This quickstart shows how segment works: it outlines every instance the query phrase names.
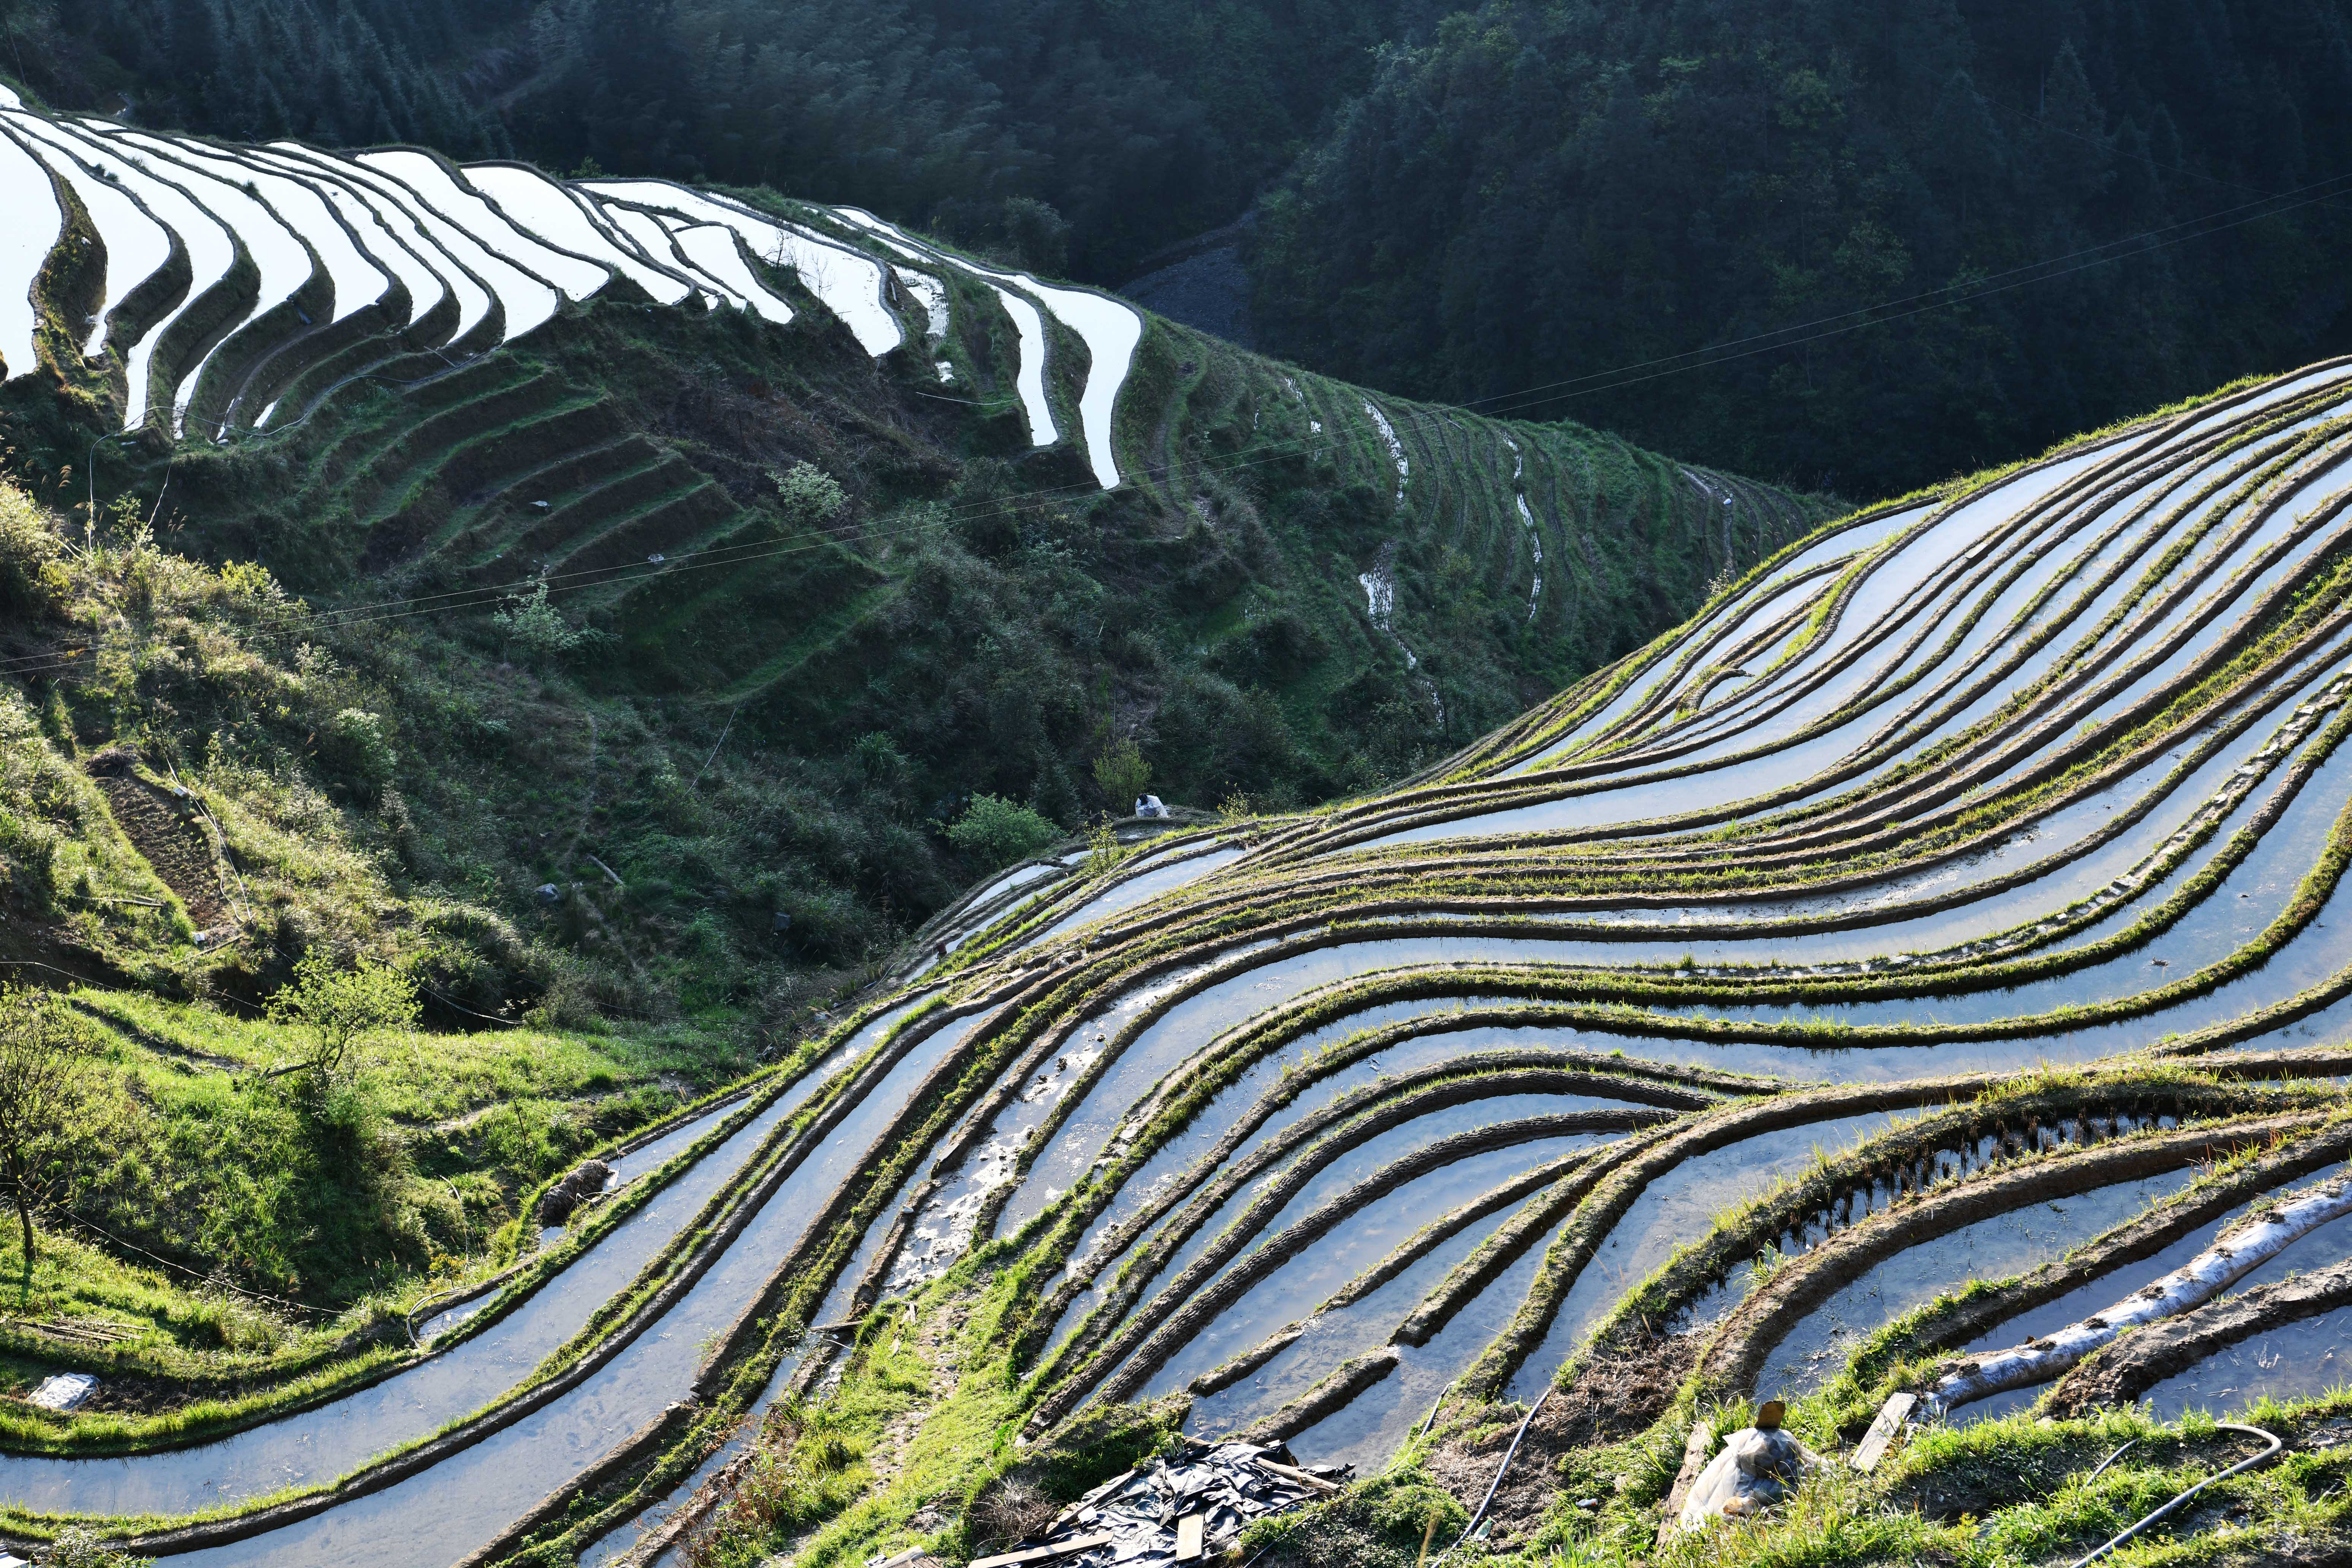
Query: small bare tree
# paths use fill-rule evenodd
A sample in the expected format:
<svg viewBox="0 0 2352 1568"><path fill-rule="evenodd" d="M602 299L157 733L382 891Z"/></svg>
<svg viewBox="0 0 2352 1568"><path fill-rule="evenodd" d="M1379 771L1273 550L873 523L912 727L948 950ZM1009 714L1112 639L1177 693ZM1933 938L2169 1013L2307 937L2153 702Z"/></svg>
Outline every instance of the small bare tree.
<svg viewBox="0 0 2352 1568"><path fill-rule="evenodd" d="M86 1040L54 996L46 992L12 988L0 991L0 1180L10 1194L19 1221L24 1265L29 1274L37 1253L32 1211L40 1191L42 1167L65 1141L80 1096L82 1073L89 1053Z"/></svg>

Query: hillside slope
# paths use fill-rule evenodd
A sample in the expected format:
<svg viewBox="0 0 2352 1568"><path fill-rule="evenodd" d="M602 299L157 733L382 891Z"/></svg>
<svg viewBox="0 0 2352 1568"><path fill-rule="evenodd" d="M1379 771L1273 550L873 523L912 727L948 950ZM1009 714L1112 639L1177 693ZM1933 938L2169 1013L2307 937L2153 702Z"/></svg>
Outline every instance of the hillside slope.
<svg viewBox="0 0 2352 1568"><path fill-rule="evenodd" d="M2181 1519L2158 1546L2329 1562L2352 1540L2336 1459L2351 1399L2333 1386L2347 1297L2352 968L2337 936L2352 828L2352 362L2335 361L2102 432L1972 484L1838 519L1747 572L1679 629L1578 683L1410 785L1328 809L1197 823L1132 855L1021 868L980 890L898 977L727 1094L605 1142L620 1186L537 1237L527 1218L562 1151L654 1111L646 1042L504 1044L520 1092L572 1130L516 1159L467 1150L468 1114L415 1128L413 1149L459 1172L450 1204L385 1165L370 1196L434 1242L500 1227L444 1276L485 1290L458 1307L412 1275L374 1312L208 1345L147 1303L122 1345L42 1347L43 1323L0 1329L19 1363L145 1376L143 1405L0 1420L0 1531L44 1541L75 1521L202 1566L646 1563L687 1534L689 1561L971 1562L1029 1544L1082 1568L1176 1558L1186 1539L1298 1568L1408 1562L1438 1529L1483 1562L2069 1562L2252 1447L2185 1411L2232 1405L2301 1453ZM123 1048L204 1050L185 1076L267 1112L278 1091L234 1073L287 1039L83 992L72 1003ZM1824 1465L1719 1511L1696 1473L1770 1398ZM1299 1460L1270 1524L1202 1498L1208 1446L1283 1442ZM389 1030L369 1071L411 1126L467 1093L399 1070ZM1173 1467L1122 1494L1097 1489L1157 1455ZM1882 1465L1852 1462L1882 1408Z"/></svg>
<svg viewBox="0 0 2352 1568"><path fill-rule="evenodd" d="M1324 371L1411 395L1465 401L1545 388L1514 405L1527 415L1569 415L1748 472L1873 495L2027 455L2072 434L2229 380L2352 350L2352 298L2339 263L2352 234L2352 6L2340 0L2167 0L2147 5L2021 4L2016 0L1680 0L1553 6L1489 0L1459 10L1421 46L1386 50L1374 80L1262 204L1250 250L1257 344Z"/></svg>
<svg viewBox="0 0 2352 1568"><path fill-rule="evenodd" d="M12 468L64 530L222 563L257 563L305 605L264 617L287 666L330 660L337 705L267 739L155 702L165 672L58 742L72 758L120 742L199 786L230 764L294 770L326 791L401 889L465 899L583 952L598 994L637 1011L753 998L780 973L873 958L974 875L1115 805L1093 783L1094 760L1131 740L1163 796L1208 807L1236 795L1280 810L1407 775L1685 613L1706 589L1818 521L1822 503L1654 456L1580 426L1508 424L1364 394L1247 355L1094 294L989 268L853 211L628 180L556 183L517 164L450 165L426 152L226 148L16 109L0 110L0 165L12 211L55 223L8 261L37 308L0 347ZM1013 840L958 849L939 830L980 795L1034 809ZM14 669L30 709L89 679L80 652Z"/></svg>

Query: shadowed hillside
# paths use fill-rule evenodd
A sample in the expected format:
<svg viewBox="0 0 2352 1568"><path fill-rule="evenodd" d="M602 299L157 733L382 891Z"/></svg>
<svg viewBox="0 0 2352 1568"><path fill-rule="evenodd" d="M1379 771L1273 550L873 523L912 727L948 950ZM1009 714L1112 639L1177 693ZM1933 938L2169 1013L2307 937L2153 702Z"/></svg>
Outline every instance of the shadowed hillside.
<svg viewBox="0 0 2352 1568"><path fill-rule="evenodd" d="M1510 425L1364 394L1258 359L1093 294L984 266L853 211L626 180L557 184L518 164L457 169L414 150L349 155L220 147L12 110L0 117L0 154L24 211L54 208L56 244L21 258L41 310L28 340L3 346L14 469L68 540L93 526L103 542L258 567L299 604L251 625L313 701L284 714L240 707L174 662L96 684L89 649L44 662L60 635L25 627L16 684L31 711L65 704L64 758L129 745L199 789L239 768L310 780L403 888L472 900L577 954L598 994L637 1011L757 1003L782 976L870 962L974 876L1129 805L1096 779L1096 761L1133 746L1150 789L1204 809L1238 797L1282 810L1410 774L1685 613L1706 587L1812 525L1820 503L1664 459L1579 426ZM961 839L942 832L983 796L1011 805ZM135 612L79 611L136 643ZM266 971L287 959L247 949L226 962Z"/></svg>

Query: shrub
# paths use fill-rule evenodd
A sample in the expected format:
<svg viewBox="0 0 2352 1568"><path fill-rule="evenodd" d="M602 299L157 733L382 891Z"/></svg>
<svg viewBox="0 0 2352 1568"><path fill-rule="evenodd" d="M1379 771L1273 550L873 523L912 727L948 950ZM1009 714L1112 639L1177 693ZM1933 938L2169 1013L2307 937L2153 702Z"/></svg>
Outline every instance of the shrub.
<svg viewBox="0 0 2352 1568"><path fill-rule="evenodd" d="M847 495L836 479L813 465L803 460L787 471L770 470L770 477L779 491L779 506L789 521L799 527L815 530L833 521L847 505Z"/></svg>
<svg viewBox="0 0 2352 1568"><path fill-rule="evenodd" d="M321 726L319 742L321 761L351 784L371 798L392 781L397 763L384 720L373 710L346 707Z"/></svg>
<svg viewBox="0 0 2352 1568"><path fill-rule="evenodd" d="M270 1010L276 1019L307 1026L314 1039L314 1054L295 1068L324 1074L334 1074L353 1044L370 1033L414 1027L419 1010L415 983L398 969L362 961L352 970L341 970L323 950L313 949L296 963L294 983L282 988L271 998Z"/></svg>
<svg viewBox="0 0 2352 1568"><path fill-rule="evenodd" d="M1050 275L1061 275L1067 271L1070 224L1054 205L1032 196L1013 196L1004 201L1000 222L1003 238L1020 265Z"/></svg>
<svg viewBox="0 0 2352 1568"><path fill-rule="evenodd" d="M1098 1484L1180 1447L1186 1400L1172 1395L1143 1405L1122 1404L1090 1405L1069 1418L1020 1461L985 1482L971 1497L963 1510L967 1543L984 1549L1001 1547L1026 1538L1047 1525L1062 1508Z"/></svg>
<svg viewBox="0 0 2352 1568"><path fill-rule="evenodd" d="M1006 1477L985 1488L973 1503L970 1515L982 1541L990 1546L1003 1546L1026 1539L1045 1528L1060 1510L1060 1505L1037 1486L1016 1477Z"/></svg>
<svg viewBox="0 0 2352 1568"><path fill-rule="evenodd" d="M0 612L13 617L32 618L49 615L65 599L69 584L62 562L64 547L36 504L22 490L11 485L0 484Z"/></svg>
<svg viewBox="0 0 2352 1568"><path fill-rule="evenodd" d="M1079 870L1080 877L1095 879L1106 876L1132 856L1137 848L1120 844L1111 825L1107 820L1090 836L1088 853Z"/></svg>
<svg viewBox="0 0 2352 1568"><path fill-rule="evenodd" d="M493 624L526 653L540 658L555 658L574 651L588 637L587 633L572 626L550 601L547 584L541 582L529 598L510 595L492 616Z"/></svg>
<svg viewBox="0 0 2352 1568"><path fill-rule="evenodd" d="M975 797L962 816L945 831L954 847L991 869L1037 855L1062 836L1059 827L1034 810L989 794Z"/></svg>
<svg viewBox="0 0 2352 1568"><path fill-rule="evenodd" d="M1150 781L1150 768L1132 738L1115 742L1092 763L1094 781L1115 808L1122 814L1131 809L1134 802L1144 794Z"/></svg>
<svg viewBox="0 0 2352 1568"><path fill-rule="evenodd" d="M908 782L913 775L913 765L889 734L877 731L863 734L855 744L855 753L860 770L869 782L885 786L895 786Z"/></svg>

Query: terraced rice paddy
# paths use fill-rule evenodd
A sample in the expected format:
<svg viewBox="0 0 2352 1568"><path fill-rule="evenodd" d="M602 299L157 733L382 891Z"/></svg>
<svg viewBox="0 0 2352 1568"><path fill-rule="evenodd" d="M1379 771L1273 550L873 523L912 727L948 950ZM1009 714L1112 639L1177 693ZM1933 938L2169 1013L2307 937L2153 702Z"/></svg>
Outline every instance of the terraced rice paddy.
<svg viewBox="0 0 2352 1568"><path fill-rule="evenodd" d="M184 442L262 468L337 582L402 577L484 595L547 580L583 614L637 621L654 644L700 620L770 614L780 567L676 582L680 568L759 549L774 525L756 466L710 443L740 425L730 408L677 407L679 370L719 354L772 419L814 373L849 426L877 418L926 451L917 462L1005 459L1068 505L1148 508L1159 533L1192 524L1234 546L1235 475L1338 499L1334 525L1365 537L1313 569L1376 583L1374 657L1399 648L1433 727L1469 730L1439 687L1464 678L1427 643L1433 573L1466 570L1497 598L1528 603L1525 637L1544 668L1581 668L1706 583L1816 526L1828 504L1642 453L1593 431L1498 421L1382 398L1260 362L1089 290L985 265L861 211L636 180L562 181L518 163L456 166L415 147L331 153L285 141L257 148L173 137L0 104L0 195L14 217L0 252L0 356L13 397L59 384L138 441L110 449L152 468ZM730 703L783 681L810 652L865 631L887 595L871 563L829 559L824 571L861 580L790 620L771 658L725 670ZM1260 650L1257 617L1222 608L1200 627L1203 641L1299 675L1282 642ZM1615 563L1644 554L1667 564L1628 574Z"/></svg>
<svg viewBox="0 0 2352 1568"><path fill-rule="evenodd" d="M620 1191L487 1296L436 1310L391 1373L192 1447L94 1455L61 1422L56 1453L0 1457L0 1497L28 1532L86 1518L186 1561L225 1564L496 1561L527 1548L618 1561L628 1526L723 1470L738 1416L836 1376L840 1336L880 1302L932 1303L984 1268L1017 1283L994 1331L1033 1436L1095 1405L1182 1396L1189 1431L1285 1436L1308 1461L1384 1463L1430 1413L1579 1384L1636 1354L1670 1374L1652 1393L1612 1395L1637 1428L1679 1396L1837 1393L1864 1415L1900 1385L1955 1423L2051 1389L2075 1405L2153 1391L2160 1407L2320 1384L2347 1292L2289 1279L2343 1259L2342 1174L2352 1143L2334 1079L2352 1062L2352 916L2336 903L2352 821L2352 365L2328 364L2077 446L1969 489L1847 519L1780 551L1675 633L1581 682L1406 787L1327 811L1178 831L1099 875L1078 854L1008 871L927 932L890 989L809 1052L625 1160ZM458 171L420 152L233 151L0 111L0 195L104 235L107 350L131 378L126 407L169 409L201 436L299 419L379 353L483 352L602 289L638 289L660 310L734 306L785 321L815 300L870 354L931 345L976 299L1003 310L1032 441L1057 440L1045 369L1054 333L1084 352L1079 430L1098 483L1120 483L1110 419L1141 328L1102 298L972 266L852 210L795 221L654 181L561 183L509 164ZM401 538L428 451L451 508L435 544L467 562L595 563L712 526L708 490L513 360L482 357L422 388L399 449L357 429L334 465L373 527ZM1355 425L1290 383L1318 439L1358 441L1402 497L1464 440L1513 458L1498 537L1543 546L1519 443L1399 405ZM456 479L488 416L549 431L544 468L497 479L547 500L520 524ZM2160 1300L2168 1355L2126 1366L2099 1313Z"/></svg>
<svg viewBox="0 0 2352 1568"><path fill-rule="evenodd" d="M519 1277L487 1310L427 1324L428 1354L375 1388L180 1453L0 1461L10 1501L47 1517L231 1513L156 1537L207 1563L453 1560L552 1527L540 1502L585 1472L625 1478L556 1531L580 1548L668 1495L719 1439L667 1407L690 1388L723 1410L822 1384L835 1342L797 1331L920 1292L977 1247L1028 1280L1007 1322L1037 1432L1095 1403L1187 1395L1193 1432L1283 1434L1310 1460L1383 1462L1438 1399L1528 1398L1632 1338L1670 1334L1686 1376L1728 1393L1807 1393L1900 1313L1928 1314L1913 1355L2040 1342L2200 1258L2291 1194L2337 1192L2352 1137L2327 1078L2344 1070L2352 972L2335 896L2352 834L2344 737L2352 687L2352 371L2327 367L2031 465L1973 491L1843 524L1770 562L1680 633L1594 677L1412 787L1324 814L1185 832L1093 879L1074 858L1007 873L927 938L908 989L840 1026L840 1044L667 1141L623 1191L654 1196L554 1270ZM2317 1376L2334 1295L2307 1290L2130 1380L2168 1400ZM2272 1274L2339 1260L2325 1225L2268 1254ZM387 1481L362 1499L310 1491L339 1473ZM1961 1313L1935 1304L1974 1279L2000 1281ZM289 1483L307 1495L256 1515L234 1511Z"/></svg>
<svg viewBox="0 0 2352 1568"><path fill-rule="evenodd" d="M948 326L947 272L974 279L998 300L1018 327L1016 378L1036 446L1059 439L1045 386L1048 315L1077 335L1090 356L1078 407L1093 468L1106 489L1118 482L1110 421L1143 326L1135 310L1097 293L990 269L909 237L861 212L810 207L797 223L714 195L648 179L562 183L520 164L488 163L466 171L418 148L334 155L288 143L259 150L152 135L98 121L57 121L12 105L0 108L0 199L13 216L0 260L0 355L11 378L34 370L32 287L72 205L85 214L109 260L106 299L87 353L118 341L129 428L166 409L175 435L196 415L206 437L285 425L312 412L327 387L290 404L278 395L352 346L335 327L366 311L382 350L340 381L426 350L472 355L525 336L552 319L562 300L584 300L620 281L665 307L731 305L783 323L795 315L778 279L813 296L877 358L908 341L887 278L896 270L937 338Z"/></svg>

